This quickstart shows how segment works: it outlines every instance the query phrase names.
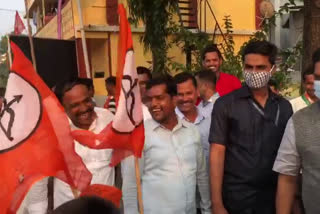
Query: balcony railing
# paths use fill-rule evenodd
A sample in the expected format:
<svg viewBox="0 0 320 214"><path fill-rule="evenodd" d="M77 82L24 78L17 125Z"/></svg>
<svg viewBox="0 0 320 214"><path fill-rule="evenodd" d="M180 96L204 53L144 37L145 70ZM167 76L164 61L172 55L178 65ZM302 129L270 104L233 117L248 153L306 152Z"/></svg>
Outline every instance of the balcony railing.
<svg viewBox="0 0 320 214"><path fill-rule="evenodd" d="M69 1L63 8L61 13L62 21L61 25L62 31L62 39L70 39L74 37L75 36L74 23L72 8L72 1ZM58 28L57 15L55 15L47 24L36 33L36 37L49 38L57 38L58 36Z"/></svg>

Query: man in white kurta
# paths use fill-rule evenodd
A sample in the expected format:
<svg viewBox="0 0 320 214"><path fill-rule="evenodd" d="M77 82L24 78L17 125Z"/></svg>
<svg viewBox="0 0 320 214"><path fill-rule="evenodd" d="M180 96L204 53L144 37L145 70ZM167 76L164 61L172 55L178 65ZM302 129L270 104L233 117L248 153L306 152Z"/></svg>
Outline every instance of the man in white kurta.
<svg viewBox="0 0 320 214"><path fill-rule="evenodd" d="M91 131L97 134L109 124L113 120L113 115L110 111L100 108L94 108L93 104L89 95L87 86L79 81L75 80L67 83L56 88L56 94L58 98L63 105L70 120L70 125L72 130L83 129ZM82 159L87 168L92 174L92 179L91 184L97 184L114 185L114 168L110 167L109 166L112 150L108 149L102 150L98 150L90 149L76 142L75 143L75 151ZM40 214L45 214L48 202L47 193L47 179L43 179L42 181L36 183L31 189L25 199L22 206L19 210L19 213ZM68 201L74 199L74 196L69 185L57 179L54 179L54 208L55 208Z"/></svg>
<svg viewBox="0 0 320 214"><path fill-rule="evenodd" d="M84 163L88 169L92 174L92 179L91 184L104 184L112 186L114 185L114 179L115 173L113 167L109 167L112 151L111 149L106 149L100 150L90 149L82 145L75 141L75 150L77 154L81 157ZM54 179L54 206L55 208L68 201L74 199L74 197L69 185L65 183L58 179ZM113 120L113 115L110 111L100 108L95 107L94 110L97 114L97 118L93 122L88 130L94 133L98 134L103 129ZM79 129L79 128L71 123L71 129L74 130Z"/></svg>

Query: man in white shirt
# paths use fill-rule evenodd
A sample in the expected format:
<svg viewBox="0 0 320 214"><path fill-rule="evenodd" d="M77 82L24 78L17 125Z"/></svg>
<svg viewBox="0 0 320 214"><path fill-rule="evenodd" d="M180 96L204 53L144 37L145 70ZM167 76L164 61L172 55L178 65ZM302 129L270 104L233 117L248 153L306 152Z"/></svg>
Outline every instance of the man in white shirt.
<svg viewBox="0 0 320 214"><path fill-rule="evenodd" d="M294 113L301 109L302 109L312 104L318 100L318 98L315 94L314 83L315 80L314 71L313 67L309 66L304 72L302 76L303 84L302 83L304 94L294 99L290 100L292 107Z"/></svg>
<svg viewBox="0 0 320 214"><path fill-rule="evenodd" d="M207 118L210 118L210 122L211 120L211 115L214 104L216 100L220 97L218 92L216 90L216 83L217 79L216 74L212 72L209 70L203 70L197 73L196 74L196 78L198 86L199 93L202 100L199 104L198 107L199 112Z"/></svg>
<svg viewBox="0 0 320 214"><path fill-rule="evenodd" d="M71 130L83 129L98 133L108 125L113 120L113 115L110 111L100 108L94 108L89 93L88 88L76 80L75 81L67 82L61 87L60 94L57 87L57 96L63 105L67 114L71 121ZM93 175L91 183L94 184L99 184L114 185L114 168L109 166L111 158L112 150L110 149L98 150L90 149L76 142L75 143L75 149L77 153L82 159L86 166ZM69 185L55 178L54 187L54 208L74 198Z"/></svg>
<svg viewBox="0 0 320 214"><path fill-rule="evenodd" d="M82 129L89 130L95 133L99 133L103 129L112 121L113 115L110 111L100 108L95 108L91 99L88 88L79 79L69 80L57 86L55 90L55 93L57 97L62 104L70 120L71 130ZM82 159L87 168L92 174L92 179L91 184L99 184L114 185L114 168L109 166L112 151L111 149L99 150L90 149L76 142L75 143L75 150ZM27 195L25 205L29 211L28 213L32 214L37 213L42 214L46 213L47 195L47 179L45 179L35 184ZM68 201L75 199L70 186L58 179L54 179L54 208L55 208ZM29 207L31 207L38 212L30 211ZM36 205L39 209L34 208Z"/></svg>
<svg viewBox="0 0 320 214"><path fill-rule="evenodd" d="M208 176L205 159L200 141L200 136L198 131L194 125L178 118L175 113L176 87L170 79L166 78L156 78L147 83L147 95L150 102L148 107L153 119L145 120L145 143L143 152L143 156L140 160L140 165L144 211L145 214L192 214L196 213L196 203L195 198L196 186L198 186L201 197L201 203L202 213L211 214L211 208ZM134 169L128 170L123 175L128 184L123 191L123 197L126 214L138 213L137 202L137 193Z"/></svg>

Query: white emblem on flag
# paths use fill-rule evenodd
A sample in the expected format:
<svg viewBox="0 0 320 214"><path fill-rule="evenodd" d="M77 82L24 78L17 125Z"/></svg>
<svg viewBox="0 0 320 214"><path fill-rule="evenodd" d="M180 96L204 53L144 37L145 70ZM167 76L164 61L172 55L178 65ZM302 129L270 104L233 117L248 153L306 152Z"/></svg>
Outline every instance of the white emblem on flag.
<svg viewBox="0 0 320 214"><path fill-rule="evenodd" d="M16 73L11 72L9 76L8 84L6 89L5 100L1 109L0 116L0 152L10 149L26 140L33 132L37 126L40 121L41 115L41 102L40 96L37 90L29 83Z"/></svg>
<svg viewBox="0 0 320 214"><path fill-rule="evenodd" d="M125 133L129 133L133 131L143 120L141 104L141 97L138 84L138 77L134 60L134 54L133 50L129 50L126 54L125 65L124 64L123 76L121 84L121 89L117 111L115 117L113 121L113 128L119 132Z"/></svg>

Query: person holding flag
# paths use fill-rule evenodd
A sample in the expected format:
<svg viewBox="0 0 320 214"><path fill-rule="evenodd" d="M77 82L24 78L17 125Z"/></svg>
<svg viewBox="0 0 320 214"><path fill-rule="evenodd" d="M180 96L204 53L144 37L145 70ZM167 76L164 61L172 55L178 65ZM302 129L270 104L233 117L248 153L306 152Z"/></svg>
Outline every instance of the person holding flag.
<svg viewBox="0 0 320 214"><path fill-rule="evenodd" d="M202 213L211 214L211 207L209 181L207 166L201 143L199 131L194 125L184 120L179 119L175 113L175 106L177 89L172 79L164 78L156 78L149 81L147 85L147 96L150 101L149 108L152 118L145 121L145 143L142 157L140 160L140 171L141 175L144 210L144 214L174 214L178 213L191 214L196 214L196 185L200 193L200 204ZM136 194L136 187L134 169L123 174L124 180L127 180L126 190L123 190L124 209L126 214L138 213Z"/></svg>
<svg viewBox="0 0 320 214"><path fill-rule="evenodd" d="M134 163L137 170L139 167L137 158L141 157L142 152L144 145L144 130L141 95L139 89L139 80L134 61L134 54L130 26L127 20L124 7L121 3L119 6L120 22L120 34L118 56L118 69L116 77L116 91L115 96L117 108L113 121L98 134L85 130L76 130L72 132L74 139L86 146L93 149L105 149L109 148L113 149L111 165L114 166L121 162L125 158L131 155L135 156L134 160L130 158L130 163L132 160L132 169L134 169ZM138 187L137 191L139 198L139 205L141 211L143 208L141 197L141 192ZM139 187L140 178L138 174L135 177Z"/></svg>
<svg viewBox="0 0 320 214"><path fill-rule="evenodd" d="M102 108L94 107L89 91L88 86L83 83L80 79L76 79L72 80L68 80L58 85L55 89L55 93L57 97L62 104L70 120L71 130L88 130L94 133L98 133L106 127L113 119L113 114L109 111ZM112 150L110 149L97 150L88 148L75 141L75 150L81 158L93 176L92 179L91 184L103 184L113 186L115 173L114 168L109 166L111 158ZM74 199L74 196L71 190L70 186L58 179L55 179L54 184L54 207L57 207L70 200Z"/></svg>
<svg viewBox="0 0 320 214"><path fill-rule="evenodd" d="M55 88L55 92L56 96L63 106L69 118L71 130L88 130L94 133L98 133L106 127L113 120L113 114L109 111L102 108L94 107L89 91L88 87L81 79L77 78L75 79L70 79L58 84ZM109 166L111 158L112 150L108 149L97 150L88 148L75 141L74 149L81 158L88 169L92 174L91 184L102 184L110 186L114 186L114 177L115 175L114 168ZM54 179L54 209L78 196L78 192L67 183L59 179ZM31 200L29 200L27 206L34 206L40 202L47 201L46 195L47 193L47 186L44 180L38 183L37 183L28 196Z"/></svg>
<svg viewBox="0 0 320 214"><path fill-rule="evenodd" d="M54 176L69 184L73 188L82 191L89 186L92 176L81 159L76 153L74 149L74 142L71 136L68 119L61 105L52 92L45 84L35 71L32 64L15 44L11 42L11 46L14 58L6 89L6 91L0 113L0 169L3 173L0 177L0 184L1 188L0 195L0 213L12 214L17 212L24 198L31 186L41 179L50 176ZM26 212L31 213L43 213L46 211L45 194L47 186L45 182L38 182L32 194L27 198L29 203Z"/></svg>

